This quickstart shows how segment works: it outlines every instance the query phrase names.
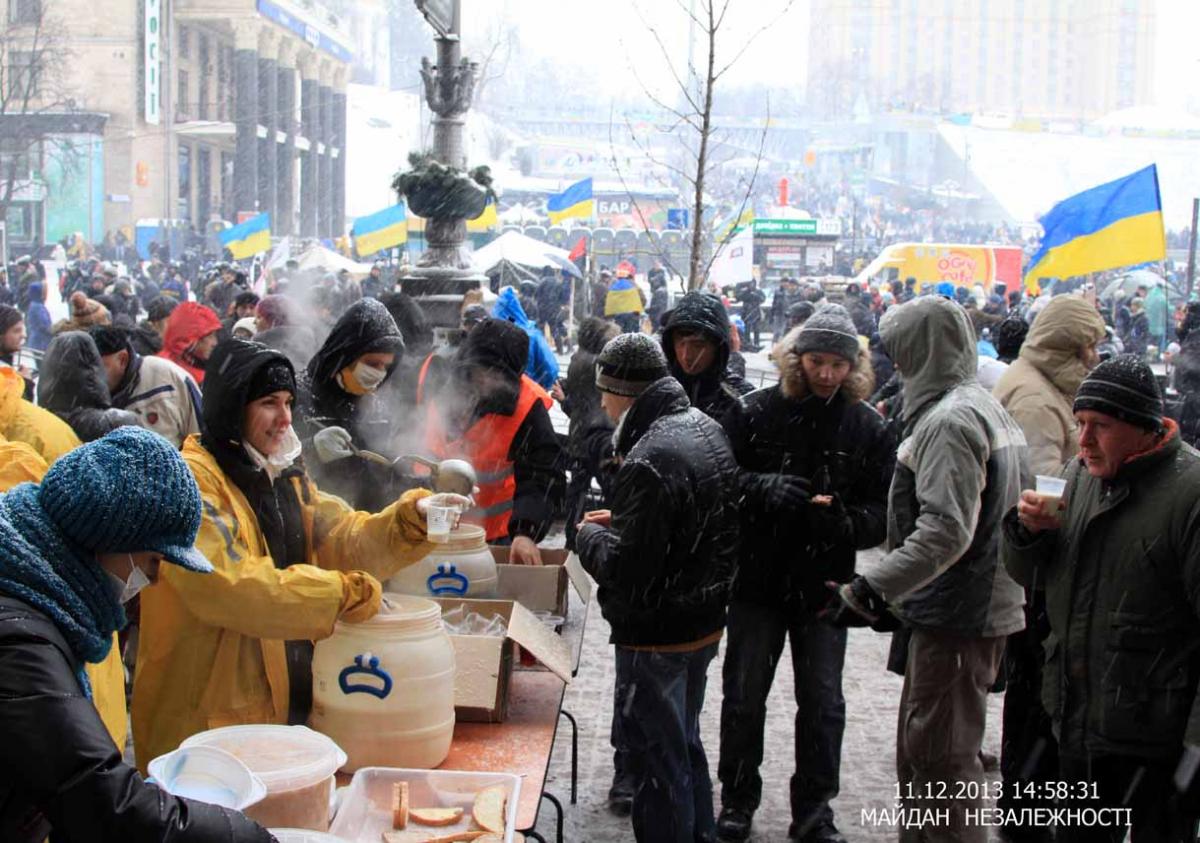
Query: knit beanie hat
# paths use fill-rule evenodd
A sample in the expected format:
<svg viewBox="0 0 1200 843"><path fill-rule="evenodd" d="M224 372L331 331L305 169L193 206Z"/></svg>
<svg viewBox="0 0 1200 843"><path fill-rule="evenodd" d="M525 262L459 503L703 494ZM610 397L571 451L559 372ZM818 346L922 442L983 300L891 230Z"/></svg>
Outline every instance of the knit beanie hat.
<svg viewBox="0 0 1200 843"><path fill-rule="evenodd" d="M1073 411L1090 410L1108 415L1150 431L1157 431L1162 428L1163 400L1157 381L1149 365L1135 355L1124 354L1101 363L1093 369L1083 381L1074 400Z"/></svg>
<svg viewBox="0 0 1200 843"><path fill-rule="evenodd" d="M98 325L94 325L89 328L88 332L95 343L101 357L106 356L130 349L128 333L119 327Z"/></svg>
<svg viewBox="0 0 1200 843"><path fill-rule="evenodd" d="M290 391L294 397L296 393L296 381L292 366L287 360L279 359L259 368L252 377L248 386L245 401L249 403L278 391Z"/></svg>
<svg viewBox="0 0 1200 843"><path fill-rule="evenodd" d="M147 319L151 322L157 322L168 318L179 302L169 296L161 295L151 300L147 308Z"/></svg>
<svg viewBox="0 0 1200 843"><path fill-rule="evenodd" d="M857 360L860 348L856 326L846 310L840 304L823 304L799 328L793 350L798 355L807 352L829 353L838 355L852 362Z"/></svg>
<svg viewBox="0 0 1200 843"><path fill-rule="evenodd" d="M194 546L201 520L201 501L197 483L177 450L160 435L141 428L126 426L73 450L58 459L47 472L38 488L38 503L60 532L76 546L92 553L154 551L170 562L193 572L206 573L213 571L210 563Z"/></svg>
<svg viewBox="0 0 1200 843"><path fill-rule="evenodd" d="M0 334L6 333L11 328L23 319L21 312L15 307L4 304L0 304Z"/></svg>
<svg viewBox="0 0 1200 843"><path fill-rule="evenodd" d="M651 384L669 374L666 359L659 342L647 335L635 333L626 333L618 336L607 343L598 358L596 368L596 384L598 389L621 396L634 397L639 395Z"/></svg>

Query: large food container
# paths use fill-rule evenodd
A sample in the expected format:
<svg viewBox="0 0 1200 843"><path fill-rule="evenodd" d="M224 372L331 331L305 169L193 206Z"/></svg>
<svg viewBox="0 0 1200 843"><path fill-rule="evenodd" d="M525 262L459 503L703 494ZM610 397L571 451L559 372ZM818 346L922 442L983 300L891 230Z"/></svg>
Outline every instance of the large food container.
<svg viewBox="0 0 1200 843"><path fill-rule="evenodd" d="M411 829L441 832L467 831L472 827L471 810L477 793L487 787L501 785L507 789L504 841L511 843L515 831L521 780L514 774L455 771L394 769L373 767L358 770L344 794L331 833L351 843L380 843L383 832L393 829L392 796L395 783L405 781L409 783L410 806L423 808L442 807L459 807L463 809L463 819L454 825L441 828L421 827L410 823Z"/></svg>
<svg viewBox="0 0 1200 843"><path fill-rule="evenodd" d="M277 843L345 843L342 838L326 833L305 829L283 828L269 828L269 832L276 838Z"/></svg>
<svg viewBox="0 0 1200 843"><path fill-rule="evenodd" d="M330 805L335 783L334 774L346 761L346 754L329 738L303 726L259 725L242 725L219 728L200 733L185 740L182 747L209 746L221 749L237 757L260 779L268 791L265 798L245 811L246 815L263 826L297 828L325 831L329 828Z"/></svg>
<svg viewBox="0 0 1200 843"><path fill-rule="evenodd" d="M485 530L477 525L462 524L450 533L448 541L438 545L423 559L403 569L386 582L386 590L399 593L429 597L454 597L491 598L497 595L498 578L495 558L486 543Z"/></svg>
<svg viewBox="0 0 1200 843"><path fill-rule="evenodd" d="M454 727L455 650L442 624L440 607L426 598L387 593L385 605L375 617L361 624L337 623L333 635L316 644L313 662L313 706L309 725L335 741L348 755L347 772L368 766L434 768L448 756Z"/></svg>

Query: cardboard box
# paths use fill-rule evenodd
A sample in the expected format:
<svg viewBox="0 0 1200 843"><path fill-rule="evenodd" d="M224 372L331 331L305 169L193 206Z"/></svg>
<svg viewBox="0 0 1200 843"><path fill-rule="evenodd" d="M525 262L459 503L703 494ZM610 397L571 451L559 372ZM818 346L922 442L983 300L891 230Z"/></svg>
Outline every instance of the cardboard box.
<svg viewBox="0 0 1200 843"><path fill-rule="evenodd" d="M498 597L517 601L532 612L543 611L566 618L568 614L567 582L572 582L585 603L590 600L591 583L579 564L576 556L564 549L541 549L543 566L532 566L508 564L510 548L506 546L489 546L497 565L498 587Z"/></svg>
<svg viewBox="0 0 1200 843"><path fill-rule="evenodd" d="M433 598L442 608L443 613L461 605L465 612L477 612L487 618L497 613L506 620L507 637L450 634L456 655L455 706L457 719L464 722L503 722L507 716L516 645L522 647L543 665L566 683L571 681L572 657L566 641L547 627L519 602L512 600L480 600L461 598Z"/></svg>

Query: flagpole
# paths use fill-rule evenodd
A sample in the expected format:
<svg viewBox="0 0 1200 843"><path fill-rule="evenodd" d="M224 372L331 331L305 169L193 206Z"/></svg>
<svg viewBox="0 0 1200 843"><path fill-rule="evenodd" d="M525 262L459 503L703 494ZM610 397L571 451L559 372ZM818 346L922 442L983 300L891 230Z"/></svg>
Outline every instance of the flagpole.
<svg viewBox="0 0 1200 843"><path fill-rule="evenodd" d="M1191 227L1189 242L1189 253L1187 275L1187 301L1190 302L1194 286L1195 270L1196 266L1197 232L1198 217L1200 217L1200 198L1194 198L1193 203Z"/></svg>

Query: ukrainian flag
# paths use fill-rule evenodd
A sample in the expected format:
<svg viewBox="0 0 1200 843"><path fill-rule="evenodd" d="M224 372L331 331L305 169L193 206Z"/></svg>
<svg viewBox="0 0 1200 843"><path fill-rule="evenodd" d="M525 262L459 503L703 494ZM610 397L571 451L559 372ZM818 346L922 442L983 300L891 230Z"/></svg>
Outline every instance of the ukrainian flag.
<svg viewBox="0 0 1200 843"><path fill-rule="evenodd" d="M593 188L592 178L590 177L570 185L564 192L550 196L547 202L547 211L552 224L556 224L564 219L574 217L589 218L594 215Z"/></svg>
<svg viewBox="0 0 1200 843"><path fill-rule="evenodd" d="M408 235L406 211L404 203L399 203L393 206L355 220L352 230L356 248L360 257L365 257L381 250L405 243Z"/></svg>
<svg viewBox="0 0 1200 843"><path fill-rule="evenodd" d="M483 232L495 229L498 225L498 216L495 201L489 198L484 210L479 217L467 221L467 230L470 232Z"/></svg>
<svg viewBox="0 0 1200 843"><path fill-rule="evenodd" d="M245 259L270 250L271 246L270 217L269 213L262 213L250 219L221 232L219 238L222 247L228 249L235 260Z"/></svg>
<svg viewBox="0 0 1200 843"><path fill-rule="evenodd" d="M1026 287L1033 287L1040 279L1049 277L1064 278L1164 259L1166 254L1165 240L1156 165L1151 165L1126 177L1095 187L1064 200L1053 207L1040 221L1044 230L1040 248L1029 261L1025 275Z"/></svg>
<svg viewBox="0 0 1200 843"><path fill-rule="evenodd" d="M610 316L631 313L643 313L643 308L641 294L633 279L628 277L619 277L613 281L606 295L605 304L605 316Z"/></svg>

